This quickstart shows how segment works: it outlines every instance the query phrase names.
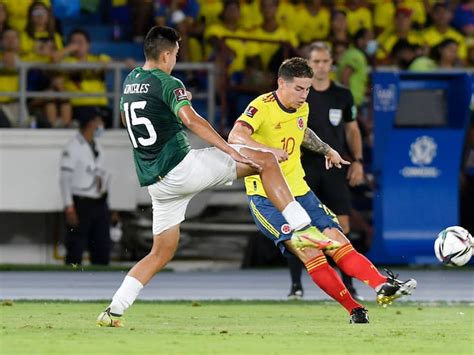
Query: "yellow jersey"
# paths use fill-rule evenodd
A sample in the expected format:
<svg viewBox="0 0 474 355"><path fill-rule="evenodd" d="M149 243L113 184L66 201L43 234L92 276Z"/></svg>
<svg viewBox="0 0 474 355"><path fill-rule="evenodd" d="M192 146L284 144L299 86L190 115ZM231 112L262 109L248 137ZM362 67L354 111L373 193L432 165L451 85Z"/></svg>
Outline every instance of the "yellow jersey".
<svg viewBox="0 0 474 355"><path fill-rule="evenodd" d="M285 28L279 25L276 30L272 32L267 32L261 27L255 29L247 38L251 39L284 41L290 43L292 47L297 48L299 44L296 34L292 31ZM261 58L264 68L267 69L272 58L276 53L280 47L280 45L276 44L261 42L257 42L247 41L247 55L258 54ZM254 47L249 48L252 43Z"/></svg>
<svg viewBox="0 0 474 355"><path fill-rule="evenodd" d="M331 14L329 10L325 7L321 7L317 13L318 14L313 14L308 11L306 7L301 9L297 16L298 16L298 21L294 21L300 24L298 35L302 43L309 43L316 40L322 40L326 39L329 34L330 30Z"/></svg>
<svg viewBox="0 0 474 355"><path fill-rule="evenodd" d="M105 75L103 71L99 70L79 70L76 72L70 72L65 82L65 90L77 93L106 93L107 89L105 81ZM96 106L105 106L109 103L107 97L103 96L104 97L81 97L71 98L70 102L72 106L87 106L91 105ZM103 54L97 55L87 54L87 62L92 63L106 63L112 61L110 56ZM71 56L64 59L64 63L77 63L78 59Z"/></svg>
<svg viewBox="0 0 474 355"><path fill-rule="evenodd" d="M19 76L18 71L14 68L8 68L2 67L0 70L0 85L1 91L14 92L19 92ZM0 103L8 103L16 101L18 99L4 96L0 96ZM0 52L0 63L4 64L3 63L3 59L4 55Z"/></svg>
<svg viewBox="0 0 474 355"><path fill-rule="evenodd" d="M311 190L304 179L305 174L301 162L301 146L307 126L309 107L306 101L301 107L296 110L290 110L284 107L279 100L275 92L271 92L259 96L250 103L243 114L239 117L237 121L251 128L253 132L251 136L255 141L269 147L283 149L288 153L289 159L281 163L280 165L291 191L294 196L302 196ZM258 195L267 197L265 192L259 175L253 175L245 178L246 191L248 195Z"/></svg>
<svg viewBox="0 0 474 355"><path fill-rule="evenodd" d="M349 34L354 35L359 29L366 28L372 30L373 26L372 19L372 12L366 7L360 7L354 10L352 10L347 8L345 9L346 13L347 22Z"/></svg>
<svg viewBox="0 0 474 355"><path fill-rule="evenodd" d="M5 5L7 10L8 16L8 25L13 28L20 32L24 31L27 23L28 15L28 10L30 6L34 1L32 0L2 0L1 2ZM43 3L46 7L51 8L51 0L40 0L39 2Z"/></svg>
<svg viewBox="0 0 474 355"><path fill-rule="evenodd" d="M225 39L225 45L233 51L235 56L230 64L228 68L228 74L230 75L245 69L245 63L246 57L256 55L258 51L258 45L254 42L241 39ZM205 51L208 58L212 52L212 48L208 41L211 37L221 38L227 36L235 36L248 38L248 31L246 31L242 28L238 28L237 30L233 31L224 26L222 23L217 23L205 28L204 39L207 44Z"/></svg>
<svg viewBox="0 0 474 355"><path fill-rule="evenodd" d="M377 38L377 42L381 45L380 46L377 51L376 58L379 60L383 60L390 56L392 50L394 46L400 38L392 31L385 31ZM406 39L410 44L415 45L422 47L425 43L423 37L420 32L414 31L410 31L407 36Z"/></svg>
<svg viewBox="0 0 474 355"><path fill-rule="evenodd" d="M445 33L441 33L433 26L426 28L422 34L426 44L430 47L434 47L446 39L452 39L458 43L458 55L462 60L466 59L467 55L467 50L465 42L465 37L454 29L450 27L448 29Z"/></svg>

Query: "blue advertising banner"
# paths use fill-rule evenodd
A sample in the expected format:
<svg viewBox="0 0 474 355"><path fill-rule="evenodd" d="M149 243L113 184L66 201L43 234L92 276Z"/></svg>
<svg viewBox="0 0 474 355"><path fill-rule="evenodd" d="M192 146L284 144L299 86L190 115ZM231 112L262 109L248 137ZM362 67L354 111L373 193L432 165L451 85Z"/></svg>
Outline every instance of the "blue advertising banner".
<svg viewBox="0 0 474 355"><path fill-rule="evenodd" d="M439 74L374 73L374 92L373 96L374 114L374 153L373 170L375 175L376 189L374 196L374 219L375 235L369 256L374 262L391 264L438 263L433 252L433 243L440 230L459 223L459 177L463 145L468 121L469 105L471 94L471 82L468 75L460 73L443 75Z"/></svg>

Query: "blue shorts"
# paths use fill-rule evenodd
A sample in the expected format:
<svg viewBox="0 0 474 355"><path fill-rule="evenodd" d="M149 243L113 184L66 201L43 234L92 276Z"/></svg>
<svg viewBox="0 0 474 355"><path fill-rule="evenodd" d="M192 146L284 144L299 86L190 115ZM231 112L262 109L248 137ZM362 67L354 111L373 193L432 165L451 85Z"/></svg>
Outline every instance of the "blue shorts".
<svg viewBox="0 0 474 355"><path fill-rule="evenodd" d="M268 198L257 195L248 196L249 202L249 207L254 220L260 231L268 238L272 240L286 258L293 254L285 248L284 241L290 240L292 235L290 227L281 213L272 203ZM327 228L336 228L343 232L334 213L330 209L323 205L313 192L309 191L308 193L302 196L296 197L296 201L298 201L307 212L311 218L311 224L316 227L321 231Z"/></svg>

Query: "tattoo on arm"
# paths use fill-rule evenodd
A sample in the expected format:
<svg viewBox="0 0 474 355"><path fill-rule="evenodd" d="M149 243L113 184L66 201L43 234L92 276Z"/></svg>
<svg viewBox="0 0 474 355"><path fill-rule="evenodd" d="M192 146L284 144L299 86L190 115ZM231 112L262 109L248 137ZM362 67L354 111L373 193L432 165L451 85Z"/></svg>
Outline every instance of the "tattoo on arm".
<svg viewBox="0 0 474 355"><path fill-rule="evenodd" d="M302 146L307 149L322 155L326 155L330 152L331 147L320 139L315 132L310 129L311 128L306 128L303 139Z"/></svg>

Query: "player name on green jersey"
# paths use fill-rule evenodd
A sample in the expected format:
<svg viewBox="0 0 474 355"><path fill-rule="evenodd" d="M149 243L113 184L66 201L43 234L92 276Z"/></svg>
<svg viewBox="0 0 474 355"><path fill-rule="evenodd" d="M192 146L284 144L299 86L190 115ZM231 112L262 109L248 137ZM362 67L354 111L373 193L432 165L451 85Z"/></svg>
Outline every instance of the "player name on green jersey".
<svg viewBox="0 0 474 355"><path fill-rule="evenodd" d="M120 103L120 108L125 118L127 131L134 150L133 151L136 170L141 186L148 186L160 180L177 165L178 165L190 150L189 142L182 123L178 116L179 109L186 105L191 105L187 97L186 89L180 80L158 69L148 70L141 68L135 68L127 77L123 85L123 92Z"/></svg>
<svg viewBox="0 0 474 355"><path fill-rule="evenodd" d="M150 84L126 84L124 88L124 94L144 93L148 93L148 91Z"/></svg>

